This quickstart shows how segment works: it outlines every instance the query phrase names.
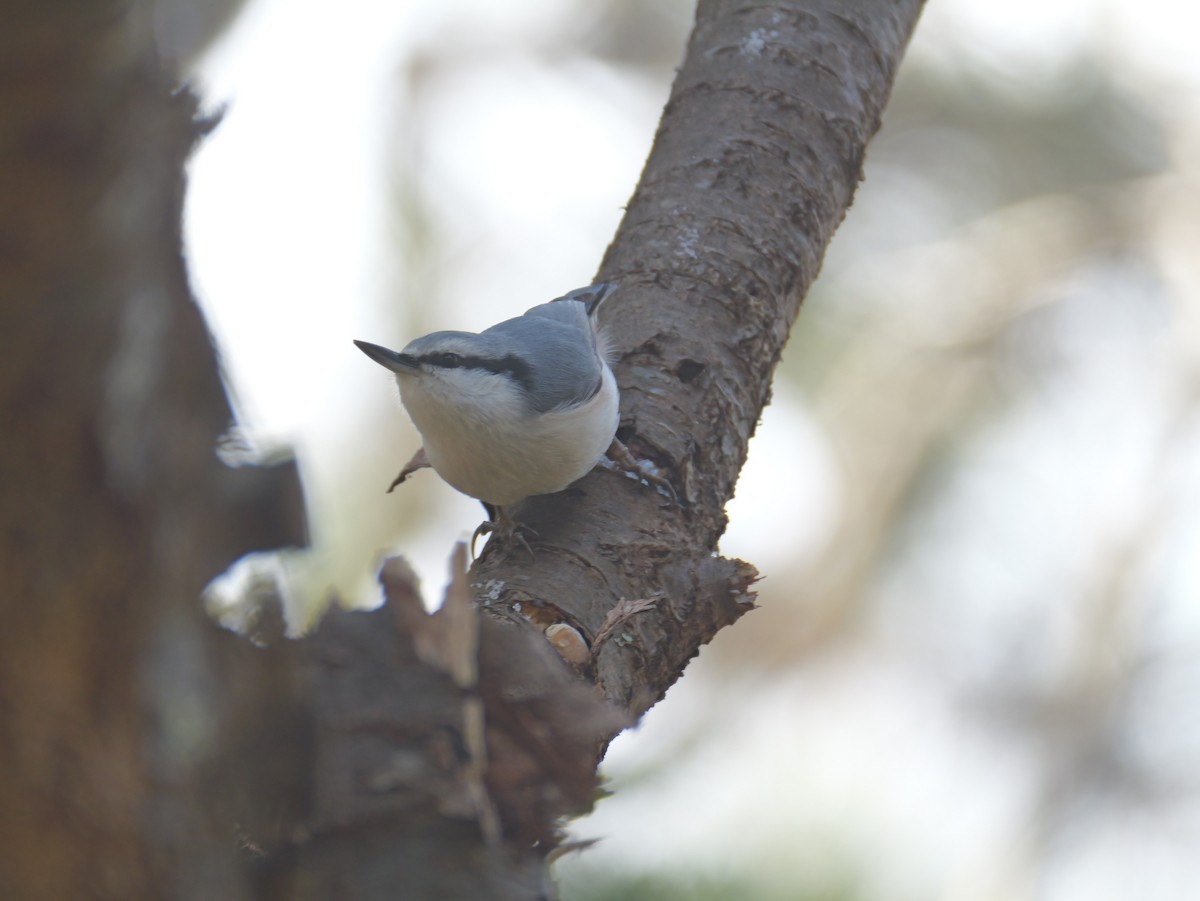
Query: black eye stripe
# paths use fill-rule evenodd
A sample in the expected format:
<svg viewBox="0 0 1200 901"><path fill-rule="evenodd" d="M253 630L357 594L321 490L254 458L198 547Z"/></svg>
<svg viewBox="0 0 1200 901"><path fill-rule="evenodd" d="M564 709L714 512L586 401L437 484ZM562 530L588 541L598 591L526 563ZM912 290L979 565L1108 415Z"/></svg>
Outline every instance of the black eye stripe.
<svg viewBox="0 0 1200 901"><path fill-rule="evenodd" d="M422 355L419 359L420 363L441 368L479 369L497 374L508 374L528 390L531 388L532 371L529 365L515 355L508 355L502 358L487 358L450 352L439 352Z"/></svg>

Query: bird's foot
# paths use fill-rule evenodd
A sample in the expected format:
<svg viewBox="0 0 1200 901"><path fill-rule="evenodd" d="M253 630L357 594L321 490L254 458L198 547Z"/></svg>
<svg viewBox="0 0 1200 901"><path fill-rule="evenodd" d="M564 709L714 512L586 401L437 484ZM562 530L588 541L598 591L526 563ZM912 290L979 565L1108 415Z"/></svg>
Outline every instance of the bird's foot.
<svg viewBox="0 0 1200 901"><path fill-rule="evenodd" d="M475 558L474 547L478 538L483 535L492 534L501 541L507 541L514 538L533 558L534 553L525 536L527 534L536 538L538 533L529 526L518 522L511 518L503 508L492 505L485 502L484 505L490 518L479 524L472 534L470 545L472 558Z"/></svg>

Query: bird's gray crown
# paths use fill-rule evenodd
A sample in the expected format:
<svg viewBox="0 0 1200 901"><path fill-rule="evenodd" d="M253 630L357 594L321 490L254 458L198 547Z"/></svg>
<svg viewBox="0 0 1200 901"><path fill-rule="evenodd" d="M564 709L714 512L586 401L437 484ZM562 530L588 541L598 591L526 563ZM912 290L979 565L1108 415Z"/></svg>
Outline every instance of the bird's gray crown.
<svg viewBox="0 0 1200 901"><path fill-rule="evenodd" d="M600 389L603 363L599 355L594 328L585 302L564 298L534 307L521 316L501 322L478 334L458 331L435 332L412 340L401 353L430 370L473 369L508 377L520 388L523 399L531 410L542 413L583 404Z"/></svg>

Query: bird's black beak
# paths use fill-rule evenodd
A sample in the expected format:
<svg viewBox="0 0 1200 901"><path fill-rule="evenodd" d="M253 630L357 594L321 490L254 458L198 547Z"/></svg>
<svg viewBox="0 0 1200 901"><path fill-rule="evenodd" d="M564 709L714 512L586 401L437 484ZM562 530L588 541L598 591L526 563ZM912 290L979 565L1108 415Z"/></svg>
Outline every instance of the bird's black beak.
<svg viewBox="0 0 1200 901"><path fill-rule="evenodd" d="M377 363L394 372L413 372L419 368L416 358L412 356L394 351L378 345L355 339L354 344L370 358Z"/></svg>

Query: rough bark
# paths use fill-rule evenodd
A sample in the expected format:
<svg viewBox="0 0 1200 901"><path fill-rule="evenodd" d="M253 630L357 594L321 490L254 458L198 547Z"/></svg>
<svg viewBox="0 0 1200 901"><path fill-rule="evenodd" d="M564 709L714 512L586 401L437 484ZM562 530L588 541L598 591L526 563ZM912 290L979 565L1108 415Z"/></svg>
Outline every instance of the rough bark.
<svg viewBox="0 0 1200 901"><path fill-rule="evenodd" d="M272 844L257 846L258 896L272 899L485 898L501 901L539 898L549 894L543 857L557 842L558 818L566 811L588 807L597 787L592 759L598 742L628 722L570 673L543 638L483 618L471 601L464 565L466 548L457 548L452 585L438 614L427 616L405 564L390 560L380 573L388 604L373 612L333 612L303 648L303 687L313 700L313 767L304 775L308 805L294 827Z"/></svg>
<svg viewBox="0 0 1200 901"><path fill-rule="evenodd" d="M860 178L866 144L877 129L897 67L921 6L920 0L882 0L749 3L742 0L700 0L693 33L641 180L597 277L621 286L602 312L619 359L616 371L622 394L622 436L637 454L653 461L678 490L681 506L612 472L596 471L564 494L530 500L517 513L538 532L533 560L516 545L489 547L473 571L481 603L500 616L520 615L572 624L593 645L594 665L585 668L611 702L637 715L661 698L702 644L752 607L752 567L714 555L726 522L724 513L761 411L769 398L772 372L829 240L848 207ZM616 637L594 646L619 599L651 599L654 605L625 619Z"/></svg>

